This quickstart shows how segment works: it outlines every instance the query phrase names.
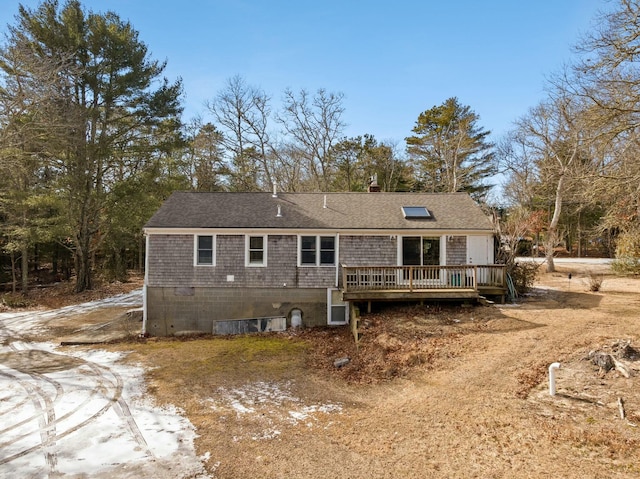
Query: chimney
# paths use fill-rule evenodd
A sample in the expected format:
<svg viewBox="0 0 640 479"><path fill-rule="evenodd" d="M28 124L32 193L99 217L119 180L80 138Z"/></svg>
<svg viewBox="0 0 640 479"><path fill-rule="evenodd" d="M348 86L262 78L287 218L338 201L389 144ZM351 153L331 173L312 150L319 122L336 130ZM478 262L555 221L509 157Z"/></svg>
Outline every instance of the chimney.
<svg viewBox="0 0 640 479"><path fill-rule="evenodd" d="M368 192L371 193L375 192L379 192L382 190L381 189L377 182L377 173L370 177L369 185L368 188Z"/></svg>

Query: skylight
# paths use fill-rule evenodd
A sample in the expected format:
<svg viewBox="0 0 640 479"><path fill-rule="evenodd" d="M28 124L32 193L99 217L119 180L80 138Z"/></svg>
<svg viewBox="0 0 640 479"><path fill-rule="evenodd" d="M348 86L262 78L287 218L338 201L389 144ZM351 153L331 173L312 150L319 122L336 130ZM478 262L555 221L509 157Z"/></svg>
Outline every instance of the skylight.
<svg viewBox="0 0 640 479"><path fill-rule="evenodd" d="M422 219L431 218L431 215L427 208L422 206L402 206L403 216L407 219Z"/></svg>

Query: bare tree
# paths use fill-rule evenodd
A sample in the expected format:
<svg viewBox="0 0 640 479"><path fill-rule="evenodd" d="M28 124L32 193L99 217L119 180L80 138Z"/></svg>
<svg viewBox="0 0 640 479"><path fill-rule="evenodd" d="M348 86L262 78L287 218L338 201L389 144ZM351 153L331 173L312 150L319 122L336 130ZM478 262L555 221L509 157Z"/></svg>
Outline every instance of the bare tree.
<svg viewBox="0 0 640 479"><path fill-rule="evenodd" d="M259 189L270 189L273 182L273 165L271 160L272 156L268 124L270 116L270 99L262 90L248 85L242 77L235 76L227 80L225 87L207 106L214 117L223 134L223 143L231 157L230 162L233 166L232 171L232 187L236 189L254 190Z"/></svg>
<svg viewBox="0 0 640 479"><path fill-rule="evenodd" d="M595 27L582 40L576 48L581 57L574 67L573 76L568 86L574 94L593 104L594 121L600 130L599 173L593 189L608 205L601 228L620 232L619 245L626 244L625 250L640 250L640 164L637 152L640 141L640 64L640 0L617 0L615 7L600 16Z"/></svg>
<svg viewBox="0 0 640 479"><path fill-rule="evenodd" d="M289 89L285 92L283 111L278 115L278 120L286 132L293 140L293 144L304 157L308 172L313 182L314 189L322 191L329 191L335 165L331 154L334 146L342 134L345 125L342 120L344 109L342 102L344 95L340 93L330 93L320 88L312 98L307 91L301 90L297 95Z"/></svg>
<svg viewBox="0 0 640 479"><path fill-rule="evenodd" d="M548 190L551 203L549 207L551 214L545 238L545 252L548 272L555 271L554 259L554 249L559 238L559 226L564 198L570 185L581 173L577 173L580 160L588 142L588 135L581 120L582 106L577 98L561 94L530 110L528 114L517 122L516 138L518 138L519 146L525 153L520 159L531 158L534 162L539 190Z"/></svg>
<svg viewBox="0 0 640 479"><path fill-rule="evenodd" d="M503 195L509 204L514 206L533 207L535 193L534 189L537 181L535 166L535 160L531 157L533 153L527 146L528 142L521 132L516 131L511 132L498 144L496 149L501 171L505 174L506 180L503 186Z"/></svg>

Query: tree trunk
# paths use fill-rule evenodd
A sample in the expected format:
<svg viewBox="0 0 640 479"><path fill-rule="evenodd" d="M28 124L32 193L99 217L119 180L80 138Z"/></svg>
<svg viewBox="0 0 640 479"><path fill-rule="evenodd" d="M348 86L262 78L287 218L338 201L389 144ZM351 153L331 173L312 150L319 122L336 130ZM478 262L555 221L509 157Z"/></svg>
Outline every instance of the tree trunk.
<svg viewBox="0 0 640 479"><path fill-rule="evenodd" d="M547 265L547 272L555 272L554 255L554 249L557 239L557 229L560 218L562 205L562 196L564 181L565 180L564 173L562 173L559 178L556 190L554 210L552 219L549 226L545 243L545 254Z"/></svg>
<svg viewBox="0 0 640 479"><path fill-rule="evenodd" d="M17 289L17 282L16 267L16 263L15 252L11 251L10 257L11 259L12 281L12 293L15 294Z"/></svg>
<svg viewBox="0 0 640 479"><path fill-rule="evenodd" d="M145 240L144 236L141 236L139 240L138 251L138 271L141 275L144 271L145 259Z"/></svg>
<svg viewBox="0 0 640 479"><path fill-rule="evenodd" d="M26 294L28 291L28 278L29 274L28 263L28 246L25 244L23 244L21 254L21 288L23 293Z"/></svg>
<svg viewBox="0 0 640 479"><path fill-rule="evenodd" d="M79 248L76 252L75 257L76 281L75 292L78 293L92 288L90 260L90 255Z"/></svg>
<svg viewBox="0 0 640 479"><path fill-rule="evenodd" d="M76 247L74 261L75 261L76 281L75 291L78 293L83 291L92 289L91 268L91 256L90 243L91 239L87 225L83 224L80 229L76 237Z"/></svg>
<svg viewBox="0 0 640 479"><path fill-rule="evenodd" d="M581 217L581 211L578 211L578 223L577 228L578 245L577 254L578 258L582 258L582 238Z"/></svg>
<svg viewBox="0 0 640 479"><path fill-rule="evenodd" d="M57 276L58 272L58 261L59 257L58 250L59 252L59 247L57 243L54 243L53 247L52 256L52 274L54 278Z"/></svg>

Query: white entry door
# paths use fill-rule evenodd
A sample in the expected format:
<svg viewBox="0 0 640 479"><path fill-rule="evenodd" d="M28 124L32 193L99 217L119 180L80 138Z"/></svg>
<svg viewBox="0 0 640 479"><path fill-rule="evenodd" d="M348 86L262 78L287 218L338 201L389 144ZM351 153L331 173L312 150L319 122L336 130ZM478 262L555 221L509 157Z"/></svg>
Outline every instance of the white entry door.
<svg viewBox="0 0 640 479"><path fill-rule="evenodd" d="M485 265L493 263L492 258L489 258L489 238L486 236L467 236L467 264L476 265Z"/></svg>

